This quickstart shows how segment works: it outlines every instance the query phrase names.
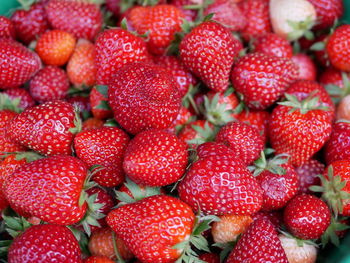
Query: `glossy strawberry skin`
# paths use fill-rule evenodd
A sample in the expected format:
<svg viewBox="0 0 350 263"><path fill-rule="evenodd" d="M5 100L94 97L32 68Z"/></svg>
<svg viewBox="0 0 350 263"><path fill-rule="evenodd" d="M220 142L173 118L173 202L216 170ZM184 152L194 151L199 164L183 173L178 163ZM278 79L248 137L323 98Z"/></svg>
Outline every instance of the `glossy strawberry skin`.
<svg viewBox="0 0 350 263"><path fill-rule="evenodd" d="M242 57L236 62L231 73L231 80L236 91L244 95L243 99L249 108L256 110L263 110L275 103L282 95L288 87L295 79L297 75L296 66L288 59L269 56L261 53L253 53Z"/></svg>
<svg viewBox="0 0 350 263"><path fill-rule="evenodd" d="M311 58L307 55L302 53L298 53L298 54L292 56L291 60L292 60L294 64L296 64L299 73L298 74L297 79L304 80L316 80L317 70L315 64Z"/></svg>
<svg viewBox="0 0 350 263"><path fill-rule="evenodd" d="M253 43L254 48L254 52L258 52L266 54L272 56L282 57L287 58L291 58L293 54L293 50L292 47L289 42L276 34L272 33L265 33L267 34L260 35L256 37Z"/></svg>
<svg viewBox="0 0 350 263"><path fill-rule="evenodd" d="M140 38L123 29L111 29L103 32L97 38L95 46L96 50L96 58L95 58L97 70L96 77L97 84L106 85L114 79L114 75L120 68L129 63L141 61L150 61L150 56L147 50L145 42Z"/></svg>
<svg viewBox="0 0 350 263"><path fill-rule="evenodd" d="M302 194L297 196L290 201L286 207L284 211L284 221L289 231L295 236L302 239L318 239L324 232L327 228L330 223L331 215L330 211L327 205L320 199L314 196L305 194Z"/></svg>
<svg viewBox="0 0 350 263"><path fill-rule="evenodd" d="M161 129L169 127L178 114L180 107L180 98L177 86L172 76L165 70L158 66L147 63L132 63L125 66L116 73L113 80L109 86L108 93L109 103L114 113L114 117L120 125L130 133L135 134L147 129L154 128Z"/></svg>
<svg viewBox="0 0 350 263"><path fill-rule="evenodd" d="M2 89L13 88L18 87L26 82L39 70L41 66L41 62L39 57L33 52L28 49L19 43L13 40L9 39L0 39L0 86Z"/></svg>
<svg viewBox="0 0 350 263"><path fill-rule="evenodd" d="M333 33L329 38L326 45L326 50L331 63L336 68L343 71L350 71L350 53L349 49L350 45L350 25L344 25L335 29ZM338 47L341 46L341 48Z"/></svg>
<svg viewBox="0 0 350 263"><path fill-rule="evenodd" d="M20 99L19 108L24 109L35 105L35 102L31 95L30 95L28 91L22 88L14 88L6 90L3 93L8 95L10 99L14 99L18 98Z"/></svg>
<svg viewBox="0 0 350 263"><path fill-rule="evenodd" d="M73 106L70 103L62 101L52 101L33 107L27 109L23 112L12 119L8 128L8 135L12 140L30 148L44 155L70 155L72 152L71 145L73 141L74 134L69 129L75 127L74 118L75 120L75 114Z"/></svg>
<svg viewBox="0 0 350 263"><path fill-rule="evenodd" d="M178 188L180 199L190 205L194 210L198 210L199 203L201 211L207 214L221 215L226 214L249 215L259 210L262 204L262 190L256 180L248 170L244 164L232 157L218 156L209 156L198 160L198 161L192 164L185 177L180 183ZM236 191L233 189L240 189Z"/></svg>
<svg viewBox="0 0 350 263"><path fill-rule="evenodd" d="M20 167L8 179L4 187L6 196L12 208L16 211L23 212L39 218L46 222L61 225L69 225L77 222L83 218L87 209L86 203L79 207L79 199L87 173L87 168L83 162L71 156L54 156L31 162Z"/></svg>
<svg viewBox="0 0 350 263"><path fill-rule="evenodd" d="M9 262L14 263L29 263L34 261L32 260L47 262L76 263L82 263L80 247L78 242L71 231L71 230L66 227L62 226L47 224L32 226L15 239L9 249L8 258Z"/></svg>
<svg viewBox="0 0 350 263"><path fill-rule="evenodd" d="M242 44L234 37L228 29L217 23L208 21L210 22L205 22L196 27L181 41L180 48L180 56L185 66L204 82L209 88L215 91L225 91L228 85L230 72L234 59L242 48Z"/></svg>
<svg viewBox="0 0 350 263"><path fill-rule="evenodd" d="M97 5L91 3L85 2L81 2L65 0L50 0L46 8L46 12L50 23L53 28L65 31L73 34L77 38L82 38L90 40L94 39L101 29L103 21L102 14Z"/></svg>
<svg viewBox="0 0 350 263"><path fill-rule="evenodd" d="M95 118L88 118L90 119L86 119L83 123L82 128L83 131L87 130L94 129L102 128L104 126L105 122L103 120Z"/></svg>
<svg viewBox="0 0 350 263"><path fill-rule="evenodd" d="M125 243L132 253L143 262L148 263L158 262L161 263L169 263L175 261L180 255L180 251L171 248L188 238L191 233L195 217L190 207L185 203L173 197L162 195L156 195L141 200L135 203L125 205L110 212L107 218L107 222L116 233Z"/></svg>
<svg viewBox="0 0 350 263"><path fill-rule="evenodd" d="M299 183L298 192L301 193L305 193L310 194L311 192L309 189L310 186L316 185L320 185L320 180L318 176L318 175L322 174L325 168L325 165L318 161L314 159L310 159L310 160L295 169L299 177Z"/></svg>
<svg viewBox="0 0 350 263"><path fill-rule="evenodd" d="M184 173L187 165L188 159L187 144L183 141L179 139L175 135L162 130L156 130L152 129L140 133L131 141L126 150L123 163L123 167L128 177L138 184L149 186L164 186L178 181Z"/></svg>
<svg viewBox="0 0 350 263"><path fill-rule="evenodd" d="M265 143L267 142L268 138L268 126L270 115L268 111L258 111L248 110L244 110L237 116L237 120L239 120L239 121L247 124L258 130L260 135L263 137Z"/></svg>
<svg viewBox="0 0 350 263"><path fill-rule="evenodd" d="M342 15L344 10L343 5L343 1L339 0L308 0L315 8L317 16L317 22L315 26L315 29L324 29L330 27L332 27L336 19L339 19Z"/></svg>
<svg viewBox="0 0 350 263"><path fill-rule="evenodd" d="M121 129L114 127L101 127L103 128L79 132L74 139L74 146L77 157L85 162L88 166L101 165L103 169L95 173L92 178L99 184L103 186L110 187L116 186L124 181L124 173L122 167L122 163L125 151L130 137Z"/></svg>
<svg viewBox="0 0 350 263"><path fill-rule="evenodd" d="M4 16L0 16L0 38L10 38L15 39L16 35L16 34L13 22L8 18Z"/></svg>
<svg viewBox="0 0 350 263"><path fill-rule="evenodd" d="M106 257L95 256L91 256L87 258L82 262L87 263L112 263L115 262Z"/></svg>
<svg viewBox="0 0 350 263"><path fill-rule="evenodd" d="M196 150L199 158L204 158L210 156L222 156L233 157L235 156L235 152L224 144L223 143L211 142L206 142L204 143L199 145Z"/></svg>
<svg viewBox="0 0 350 263"><path fill-rule="evenodd" d="M325 157L327 164L330 164L334 162L334 161L350 159L350 153L348 149L349 149L350 145L350 123L340 121L333 124L333 127L332 132L328 141L325 146Z"/></svg>

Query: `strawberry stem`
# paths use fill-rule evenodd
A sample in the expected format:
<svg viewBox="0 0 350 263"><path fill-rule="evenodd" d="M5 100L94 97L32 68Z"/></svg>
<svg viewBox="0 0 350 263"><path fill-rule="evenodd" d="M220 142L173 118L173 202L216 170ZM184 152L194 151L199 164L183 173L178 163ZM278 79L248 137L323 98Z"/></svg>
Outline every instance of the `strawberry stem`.
<svg viewBox="0 0 350 263"><path fill-rule="evenodd" d="M117 247L116 242L116 235L114 231L112 231L112 238L113 248L116 256L119 263L125 263L125 262L121 256Z"/></svg>

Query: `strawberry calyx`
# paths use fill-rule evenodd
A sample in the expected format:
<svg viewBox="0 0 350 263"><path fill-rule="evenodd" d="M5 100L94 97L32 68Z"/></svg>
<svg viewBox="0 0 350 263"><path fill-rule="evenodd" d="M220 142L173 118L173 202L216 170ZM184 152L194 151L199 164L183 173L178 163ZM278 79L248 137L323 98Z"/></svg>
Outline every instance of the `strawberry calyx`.
<svg viewBox="0 0 350 263"><path fill-rule="evenodd" d="M283 235L288 238L293 239L297 242L296 243L299 247L303 247L304 245L305 244L310 245L315 247L319 247L319 246L314 240L300 239L296 237L289 233L282 230L279 230L279 232Z"/></svg>
<svg viewBox="0 0 350 263"><path fill-rule="evenodd" d="M191 125L192 128L198 133L199 137L191 140L188 140L187 143L190 144L198 145L206 142L213 141L214 141L217 131L218 133L219 128L216 126L213 128L210 127L208 122L206 121L203 129L201 126L195 125Z"/></svg>
<svg viewBox="0 0 350 263"><path fill-rule="evenodd" d="M305 38L309 40L313 40L314 39L314 35L311 29L315 24L315 22L312 16L308 16L304 21L293 21L289 20L287 21L288 25L292 28L293 31L288 34L288 39L289 41L293 41L298 39L303 36L305 36Z"/></svg>
<svg viewBox="0 0 350 263"><path fill-rule="evenodd" d="M81 250L84 254L90 254L88 247L88 243L89 241L87 235L82 231L78 229L73 226L67 226L68 230L69 228L79 243Z"/></svg>
<svg viewBox="0 0 350 263"><path fill-rule="evenodd" d="M101 100L99 104L99 105L96 106L95 109L110 110L112 109L110 107L107 100L108 98L108 86L106 85L98 85L97 84L96 89L106 100Z"/></svg>
<svg viewBox="0 0 350 263"><path fill-rule="evenodd" d="M330 225L328 227L321 237L321 241L323 248L330 242L336 246L339 246L340 242L339 237L337 234L337 232L343 231L349 229L350 227L350 226L347 225L342 223L341 224L342 218L337 218L337 216L332 216Z"/></svg>
<svg viewBox="0 0 350 263"><path fill-rule="evenodd" d="M76 134L80 132L82 129L82 121L80 117L80 109L79 111L78 107L74 106L74 127L70 128L69 130L72 134Z"/></svg>
<svg viewBox="0 0 350 263"><path fill-rule="evenodd" d="M343 72L341 73L343 85L344 87L342 88L338 86L333 84L329 84L325 86L325 88L332 98L333 102L336 104L338 104L342 98L343 98L350 94L350 81L348 76L347 73Z"/></svg>
<svg viewBox="0 0 350 263"><path fill-rule="evenodd" d="M41 155L36 152L32 151L27 151L25 152L3 152L0 154L0 158L5 158L11 155L15 155L15 160L19 161L20 160L25 159L27 163L43 158L45 157Z"/></svg>
<svg viewBox="0 0 350 263"><path fill-rule="evenodd" d="M17 0L17 1L20 5L20 9L24 9L24 10L28 11L32 5L37 1L35 0Z"/></svg>
<svg viewBox="0 0 350 263"><path fill-rule="evenodd" d="M267 160L264 151L261 152L261 157L257 160L254 163L253 172L254 170L253 175L256 176L260 175L263 171L268 171L274 174L282 175L286 174L286 169L282 167L282 164L288 163L289 155L285 154L279 154L270 159Z"/></svg>
<svg viewBox="0 0 350 263"><path fill-rule="evenodd" d="M187 92L183 98L182 100L182 104L184 107L189 108L189 106L192 106L197 116L200 112L200 110L197 105L195 101L194 100L194 96L199 90L199 84L195 86L194 87L191 83Z"/></svg>
<svg viewBox="0 0 350 263"><path fill-rule="evenodd" d="M0 110L9 110L13 111L17 113L21 113L23 110L23 109L19 107L21 100L20 98L16 98L12 99L6 94L4 93L0 93Z"/></svg>
<svg viewBox="0 0 350 263"><path fill-rule="evenodd" d="M318 92L315 89L314 91L310 93L308 97L303 100L299 100L296 96L289 94L286 93L285 96L287 100L283 102L279 102L278 104L281 105L291 107L289 113L292 113L298 110L301 114L305 114L313 110L322 110L326 111L330 108L323 105L319 101L319 97L314 94Z"/></svg>

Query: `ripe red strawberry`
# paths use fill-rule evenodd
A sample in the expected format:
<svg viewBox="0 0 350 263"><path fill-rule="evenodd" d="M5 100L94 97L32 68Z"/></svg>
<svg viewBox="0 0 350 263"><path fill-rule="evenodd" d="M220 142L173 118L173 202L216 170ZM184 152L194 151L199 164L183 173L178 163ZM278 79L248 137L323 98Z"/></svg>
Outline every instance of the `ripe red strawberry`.
<svg viewBox="0 0 350 263"><path fill-rule="evenodd" d="M256 129L244 123L236 122L231 122L226 125L222 127L216 136L216 142L224 144L234 151L236 158L240 160L242 163L247 165L258 158L260 154L264 147L264 143L262 137Z"/></svg>
<svg viewBox="0 0 350 263"><path fill-rule="evenodd" d="M311 193L309 187L315 185L320 185L320 180L318 176L316 175L322 174L325 168L325 165L318 161L314 159L310 159L302 165L298 167L295 169L299 177L299 183L298 192L301 193Z"/></svg>
<svg viewBox="0 0 350 263"><path fill-rule="evenodd" d="M80 120L71 104L64 101L50 101L34 107L28 108L23 112L14 117L11 121L8 128L8 136L15 142L17 142L44 155L60 155L64 154L69 155L72 153L71 145L73 141L74 134L79 130L80 124Z"/></svg>
<svg viewBox="0 0 350 263"><path fill-rule="evenodd" d="M41 2L35 3L27 10L24 9L16 10L11 17L15 27L16 32L16 36L23 42L27 44L34 40L48 29L49 26L48 23L43 1Z"/></svg>
<svg viewBox="0 0 350 263"><path fill-rule="evenodd" d="M288 230L295 236L301 239L316 239L320 238L325 231L329 225L331 220L331 213L328 207L325 202L318 198L312 195L302 194L295 197L289 202L284 211L284 222Z"/></svg>
<svg viewBox="0 0 350 263"><path fill-rule="evenodd" d="M336 68L343 71L350 71L350 52L348 47L350 46L350 25L343 25L338 27L329 38L327 42L326 47L327 54L331 63Z"/></svg>
<svg viewBox="0 0 350 263"><path fill-rule="evenodd" d="M86 120L85 120L82 125L82 129L83 131L92 129L96 129L101 128L103 127L105 122L103 120L95 118L90 118Z"/></svg>
<svg viewBox="0 0 350 263"><path fill-rule="evenodd" d="M163 263L172 262L180 257L182 250L173 248L173 246L181 242L188 240L194 225L195 217L190 207L185 203L173 197L162 195L157 195L146 198L134 203L125 205L118 208L109 213L107 217L107 222L116 233L125 243L132 253L144 263L152 263L156 262Z"/></svg>
<svg viewBox="0 0 350 263"><path fill-rule="evenodd" d="M39 70L41 66L41 62L39 57L33 52L28 49L19 43L13 40L9 39L0 39L0 86L2 89L13 88L18 87L26 82Z"/></svg>
<svg viewBox="0 0 350 263"><path fill-rule="evenodd" d="M69 228L57 225L44 224L29 227L29 228L14 240L10 247L8 254L8 261L12 263L29 263L34 261L39 262L50 262L73 263L82 263L80 247L78 242Z"/></svg>
<svg viewBox="0 0 350 263"><path fill-rule="evenodd" d="M108 187L113 187L118 185L124 181L124 174L122 164L124 155L129 139L128 135L121 129L114 127L102 127L102 128L79 132L74 139L74 146L77 157L85 162L88 166L101 165L103 169L94 173L92 179L100 185Z"/></svg>
<svg viewBox="0 0 350 263"><path fill-rule="evenodd" d="M247 230L242 236L229 256L226 262L229 263L256 262L268 262L289 263L278 236L277 232L274 227L270 221L264 218L259 218L250 225Z"/></svg>
<svg viewBox="0 0 350 263"><path fill-rule="evenodd" d="M96 66L97 70L96 77L97 84L108 85L111 80L113 80L114 74L123 66L132 62L145 61L150 61L150 56L147 50L145 42L140 38L123 29L110 29L100 33L95 43L96 55Z"/></svg>
<svg viewBox="0 0 350 263"><path fill-rule="evenodd" d="M82 262L87 263L113 263L116 261L113 261L106 257L95 256L91 256L87 258Z"/></svg>
<svg viewBox="0 0 350 263"><path fill-rule="evenodd" d="M266 143L268 139L268 125L270 116L269 112L265 111L260 111L244 110L237 116L237 120L239 120L239 121L247 124L258 130L260 135L264 138L264 143Z"/></svg>
<svg viewBox="0 0 350 263"><path fill-rule="evenodd" d="M12 100L19 99L20 101L18 107L23 110L27 108L35 105L35 101L34 100L27 90L26 90L22 88L14 88L6 90L3 93L7 95Z"/></svg>
<svg viewBox="0 0 350 263"><path fill-rule="evenodd" d="M173 122L166 130L170 132L175 134L176 132L181 130L186 124L190 122L191 118L193 118L193 114L186 108L187 107L181 106L179 112L179 113L176 118Z"/></svg>
<svg viewBox="0 0 350 263"><path fill-rule="evenodd" d="M113 113L108 104L108 90L107 86L98 85L98 86L93 87L89 95L89 100L91 107L91 111L94 117L100 119L107 119L113 117Z"/></svg>
<svg viewBox="0 0 350 263"><path fill-rule="evenodd" d="M307 55L302 53L298 53L298 54L292 56L291 61L297 66L298 70L298 74L297 79L302 80L316 80L317 69L316 68L315 64L311 58Z"/></svg>
<svg viewBox="0 0 350 263"><path fill-rule="evenodd" d="M240 7L242 11L246 18L247 23L243 30L241 30L242 36L246 41L261 34L264 34L272 31L271 26L269 12L269 0L247 0L240 3Z"/></svg>
<svg viewBox="0 0 350 263"><path fill-rule="evenodd" d="M293 50L291 45L288 41L274 33L265 33L267 34L260 35L255 38L253 42L254 52L258 52L266 54L272 56L274 56L286 58L291 58L293 55Z"/></svg>
<svg viewBox="0 0 350 263"><path fill-rule="evenodd" d="M188 91L191 85L195 86L198 82L194 76L188 71L180 60L174 56L161 56L155 58L155 63L169 70L173 77L176 81L178 83L179 87L180 97L184 97Z"/></svg>
<svg viewBox="0 0 350 263"><path fill-rule="evenodd" d="M328 67L327 69L320 74L319 79L320 83L325 86L331 84L337 86L341 88L344 88L344 84L341 71L333 67ZM349 77L349 73L345 74Z"/></svg>
<svg viewBox="0 0 350 263"><path fill-rule="evenodd" d="M71 83L78 87L84 85L89 86L93 86L95 83L96 74L95 55L95 49L94 44L84 40L79 40L71 57L68 62L67 67L67 74Z"/></svg>
<svg viewBox="0 0 350 263"><path fill-rule="evenodd" d="M202 260L207 263L220 263L220 258L218 254L210 253L204 253L206 254L201 254L199 257L200 260Z"/></svg>
<svg viewBox="0 0 350 263"><path fill-rule="evenodd" d="M281 103L273 111L270 120L270 127L269 132L271 145L275 149L277 154L285 153L291 156L289 160L294 166L299 166L308 161L312 156L314 154L320 150L329 137L331 132L331 125L332 119L328 111L317 106L318 102L317 97L310 96L306 99L300 102L296 97L286 94L286 96L289 101Z"/></svg>
<svg viewBox="0 0 350 263"><path fill-rule="evenodd" d="M199 145L196 150L199 158L204 158L210 156L220 156L233 157L235 156L235 152L224 144L223 143L211 142L206 142L204 143Z"/></svg>
<svg viewBox="0 0 350 263"><path fill-rule="evenodd" d="M163 130L151 129L140 133L132 140L128 146L124 156L123 166L124 170L128 177L138 184L146 186L163 186L168 185L177 181L183 176L188 162L187 144L183 141L179 139L175 135Z"/></svg>
<svg viewBox="0 0 350 263"><path fill-rule="evenodd" d="M109 86L108 91L109 103L114 113L114 117L121 126L130 133L135 134L147 129L154 128L161 129L169 127L177 116L180 108L180 98L177 86L172 76L164 69L158 66L142 62L137 63L130 63L122 68L114 75L114 79Z"/></svg>
<svg viewBox="0 0 350 263"><path fill-rule="evenodd" d="M317 254L317 250L316 246L305 242L301 242L295 238L287 236L283 234L278 235L279 238L282 246L286 254L289 263L312 263L316 262Z"/></svg>
<svg viewBox="0 0 350 263"><path fill-rule="evenodd" d="M102 23L103 21L102 14L99 8L96 4L80 1L58 0L50 0L46 7L46 11L48 18L48 20L53 28L61 30L68 32L72 34L77 38L82 38L90 40L94 40L94 39L102 28Z"/></svg>
<svg viewBox="0 0 350 263"><path fill-rule="evenodd" d="M38 72L36 74L30 81L29 91L31 95L37 102L42 103L49 101L64 99L67 95L69 87L69 81L66 72L62 69L56 66L46 66Z"/></svg>
<svg viewBox="0 0 350 263"><path fill-rule="evenodd" d="M261 208L262 202L262 190L258 184L257 180L252 175L243 163L235 158L228 156L208 156L193 163L189 169L185 177L180 183L178 188L180 199L187 203L195 210L199 209L206 214L210 214L221 215L225 214L248 215L255 213ZM235 192L234 189L241 189Z"/></svg>
<svg viewBox="0 0 350 263"><path fill-rule="evenodd" d="M70 156L54 156L31 162L20 167L9 177L4 187L4 192L8 201L13 209L21 214L26 213L39 218L45 222L62 225L68 225L79 222L84 216L87 209L87 205L85 201L81 203L80 196L83 190L84 181L87 176L87 166L80 160Z"/></svg>
<svg viewBox="0 0 350 263"><path fill-rule="evenodd" d="M326 163L329 164L333 163L334 161L343 160L350 160L350 153L348 149L349 149L350 145L350 123L345 121L339 121L335 123L334 122L332 132L328 141L325 146L325 155Z"/></svg>
<svg viewBox="0 0 350 263"><path fill-rule="evenodd" d="M327 28L332 27L336 19L339 19L342 15L344 10L343 9L343 1L339 0L308 0L314 7L316 11L317 17L317 21L315 27L315 29L323 29Z"/></svg>
<svg viewBox="0 0 350 263"><path fill-rule="evenodd" d="M8 18L4 16L0 16L0 38L10 38L15 39L16 35L16 34L13 22Z"/></svg>
<svg viewBox="0 0 350 263"><path fill-rule="evenodd" d="M262 218L271 222L277 231L283 223L283 213L282 215L281 211L260 211L256 213L255 213L252 217L254 221L260 218Z"/></svg>
<svg viewBox="0 0 350 263"><path fill-rule="evenodd" d="M231 73L231 80L236 91L244 95L243 99L249 108L258 110L265 109L270 106L279 99L288 87L295 79L297 75L296 67L291 60L283 58L274 57L259 53L253 53L240 58L235 64Z"/></svg>
<svg viewBox="0 0 350 263"><path fill-rule="evenodd" d="M213 140L215 135L214 130L214 126L210 123L208 121L202 120L198 120L189 123L182 129L178 135L179 139L188 143L189 146L193 148L198 144L198 145L204 143L204 142Z"/></svg>
<svg viewBox="0 0 350 263"><path fill-rule="evenodd" d="M234 59L242 48L242 44L231 33L227 28L215 22L208 21L201 24L193 29L190 33L185 36L180 45L180 56L186 67L196 75L211 89L221 92L226 90L229 80L229 76Z"/></svg>

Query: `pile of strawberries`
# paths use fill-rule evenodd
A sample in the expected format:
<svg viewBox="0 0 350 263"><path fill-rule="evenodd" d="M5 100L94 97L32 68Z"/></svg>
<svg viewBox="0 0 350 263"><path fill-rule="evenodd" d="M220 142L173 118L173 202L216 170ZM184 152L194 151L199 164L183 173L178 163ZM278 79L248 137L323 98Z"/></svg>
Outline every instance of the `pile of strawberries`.
<svg viewBox="0 0 350 263"><path fill-rule="evenodd" d="M90 0L40 0L24 4L9 17L0 17L0 250L1 262L16 263L109 263L113 262L164 263L267 263L315 263L319 252L340 243L350 223L350 25L342 25L343 1L337 0L108 0L102 3Z"/></svg>

